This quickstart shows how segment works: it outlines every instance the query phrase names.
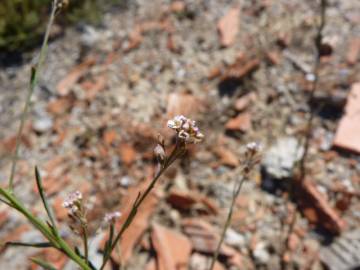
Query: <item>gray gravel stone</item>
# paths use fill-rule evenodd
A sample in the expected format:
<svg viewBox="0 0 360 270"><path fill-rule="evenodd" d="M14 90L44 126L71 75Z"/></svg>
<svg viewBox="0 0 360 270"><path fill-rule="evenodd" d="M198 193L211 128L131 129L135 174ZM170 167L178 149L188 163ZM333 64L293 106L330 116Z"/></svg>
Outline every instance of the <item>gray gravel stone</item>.
<svg viewBox="0 0 360 270"><path fill-rule="evenodd" d="M265 242L259 242L256 246L253 252L253 256L256 261L261 264L266 264L270 259L270 255L267 249L266 244Z"/></svg>
<svg viewBox="0 0 360 270"><path fill-rule="evenodd" d="M297 139L293 137L285 137L278 140L265 154L263 160L262 165L268 175L273 178L278 179L282 179L291 177L292 171L294 166L297 161L299 161L303 153L303 147L299 146L299 143Z"/></svg>
<svg viewBox="0 0 360 270"><path fill-rule="evenodd" d="M230 228L226 231L224 242L225 240L225 243L231 246L238 248L244 247L246 243L246 241L245 237L241 234Z"/></svg>
<svg viewBox="0 0 360 270"><path fill-rule="evenodd" d="M338 270L359 269L360 265L360 256L359 252L360 244L360 230L354 230L356 231L351 231L345 234L341 237L337 239L334 243L327 247L323 247L320 251L320 258L323 263L331 270Z"/></svg>
<svg viewBox="0 0 360 270"><path fill-rule="evenodd" d="M43 133L49 131L53 126L53 122L52 118L46 115L41 115L40 117L36 118L34 122L33 123L33 128L36 132Z"/></svg>

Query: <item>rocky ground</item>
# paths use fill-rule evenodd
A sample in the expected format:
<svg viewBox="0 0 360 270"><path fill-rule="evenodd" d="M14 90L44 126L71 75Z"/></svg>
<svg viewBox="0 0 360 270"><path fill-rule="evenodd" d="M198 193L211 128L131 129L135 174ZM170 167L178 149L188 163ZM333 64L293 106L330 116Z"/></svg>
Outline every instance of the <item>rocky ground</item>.
<svg viewBox="0 0 360 270"><path fill-rule="evenodd" d="M26 125L15 180L15 192L33 212L45 217L41 202L36 191L33 169L36 164L43 174L45 188L65 236L76 244L80 240L69 229L66 211L61 204L67 193L80 189L89 204L91 227L99 228L104 213L118 209L125 217L131 203L157 169L153 153L158 133L163 134L170 149L173 133L166 126L166 121L174 115L183 114L196 120L206 138L204 143L192 146L183 158L172 166L157 185L122 241L120 257L117 252L113 257L114 267L121 263L129 269L205 269L213 253L230 204L234 183L238 181L246 144L254 140L262 144L262 161L246 181L236 202L233 218L218 260L217 269L354 269L360 266L360 260L357 250L360 243L360 155L359 99L360 93L359 59L360 49L360 5L355 1L328 1L318 74L318 85L313 99L309 103L309 97L315 77L314 71L316 50L314 43L320 19L320 7L318 1L214 1L129 1L125 9L109 11L100 27L85 25L68 29L51 42L39 85L34 94L30 118ZM13 65L3 58L0 73L0 177L2 186L7 183L19 120L25 98L30 67L34 61L25 59L21 65ZM41 251L28 248L1 248L0 269L36 269L27 259L36 254L54 263L58 269L77 269L63 255L50 249ZM42 237L21 217L1 204L0 211L0 241L39 241ZM309 111L315 112L304 181L297 180L299 160L303 154ZM101 262L101 249L106 230L95 230L91 239L91 258L97 266ZM29 58L36 57L37 50Z"/></svg>

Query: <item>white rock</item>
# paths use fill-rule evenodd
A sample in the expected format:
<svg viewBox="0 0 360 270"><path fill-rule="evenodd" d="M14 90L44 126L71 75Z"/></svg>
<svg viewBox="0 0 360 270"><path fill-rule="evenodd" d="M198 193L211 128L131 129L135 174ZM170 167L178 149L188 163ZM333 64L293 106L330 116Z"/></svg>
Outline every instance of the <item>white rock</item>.
<svg viewBox="0 0 360 270"><path fill-rule="evenodd" d="M267 249L266 248L266 243L264 242L259 242L256 246L253 252L253 255L255 259L258 263L265 264L270 260L270 255Z"/></svg>
<svg viewBox="0 0 360 270"><path fill-rule="evenodd" d="M240 248L244 246L245 246L245 237L241 234L230 228L228 228L225 235L225 243L231 246Z"/></svg>
<svg viewBox="0 0 360 270"><path fill-rule="evenodd" d="M299 161L303 153L303 147L299 143L297 139L293 137L286 137L278 140L265 154L262 164L267 174L276 179L280 179L287 178L291 177L291 173L292 173L295 162Z"/></svg>
<svg viewBox="0 0 360 270"><path fill-rule="evenodd" d="M47 131L51 129L53 125L53 121L50 117L46 116L41 116L43 117L40 117L33 122L33 129L37 132L38 132L42 133Z"/></svg>

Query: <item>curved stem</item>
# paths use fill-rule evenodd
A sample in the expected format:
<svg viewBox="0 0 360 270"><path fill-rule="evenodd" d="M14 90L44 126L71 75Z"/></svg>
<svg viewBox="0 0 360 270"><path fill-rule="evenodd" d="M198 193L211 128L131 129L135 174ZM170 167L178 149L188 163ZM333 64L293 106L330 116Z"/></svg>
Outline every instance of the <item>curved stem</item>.
<svg viewBox="0 0 360 270"><path fill-rule="evenodd" d="M319 75L320 59L321 48L323 35L323 30L325 26L326 22L326 16L327 0L321 0L320 7L321 11L320 18L320 24L318 27L317 34L315 38L316 55L315 60L315 64L313 70L313 74L315 75L315 79L313 82L312 86L308 100L308 104L310 104L310 114L307 120L306 127L306 133L304 142L303 146L304 148L304 152L300 160L300 180L303 180L306 175L306 163L308 155L310 144L311 137L311 133L315 116L316 110L311 107L311 103L313 102L318 86L319 78L318 80Z"/></svg>
<svg viewBox="0 0 360 270"><path fill-rule="evenodd" d="M15 209L21 213L46 237L54 246L54 247L58 247L60 246L56 243L56 239L53 235L49 228L44 222L37 218L32 215L22 204L22 203L17 200L10 192L3 189L0 189L0 194L7 199L10 204L11 207Z"/></svg>
<svg viewBox="0 0 360 270"><path fill-rule="evenodd" d="M84 254L86 263L88 264L89 261L88 256L88 232L86 226L86 224L83 228L83 234L84 250Z"/></svg>
<svg viewBox="0 0 360 270"><path fill-rule="evenodd" d="M79 256L76 254L74 250L70 248L66 242L61 238L58 239L58 240L62 250L66 253L66 255L70 258L82 268L80 269L87 270L92 270L90 266Z"/></svg>
<svg viewBox="0 0 360 270"><path fill-rule="evenodd" d="M11 207L15 209L25 216L33 226L39 230L44 236L53 246L55 248L61 251L66 254L69 258L79 265L83 270L91 270L87 263L70 248L68 244L58 235L54 235L52 231L48 226L48 225L38 218L32 215L32 213L26 209L18 199L14 197L11 192L0 188L0 194L7 199Z"/></svg>
<svg viewBox="0 0 360 270"><path fill-rule="evenodd" d="M24 126L27 118L28 112L30 105L32 95L37 84L38 78L39 73L45 58L47 51L47 46L51 28L54 22L56 10L56 0L54 0L52 7L50 18L48 23L45 35L40 52L38 61L36 66L32 70L30 83L28 92L23 110L21 117L20 124L17 134L16 138L16 142L14 154L11 167L11 171L9 181L9 188L12 192L13 188L13 181L15 173L18 157L20 144Z"/></svg>
<svg viewBox="0 0 360 270"><path fill-rule="evenodd" d="M210 265L209 270L211 270L214 268L216 260L217 260L222 244L224 240L225 236L227 230L230 225L236 200L239 194L242 187L242 185L245 179L243 176L236 187L236 182L234 187L233 194L231 204L229 210L226 221L223 227L222 233L221 234L220 239L214 254Z"/></svg>
<svg viewBox="0 0 360 270"><path fill-rule="evenodd" d="M180 154L184 152L184 146L181 142L177 142L177 143L174 149L167 160L165 162L144 192L144 193L140 194L135 201L131 210L121 228L119 232L115 238L112 244L109 252L105 256L100 270L103 270L105 266L111 255L112 251L116 246L121 237L126 230L130 225L135 217L138 209L148 195L154 187L156 183L160 177L164 172L180 155Z"/></svg>

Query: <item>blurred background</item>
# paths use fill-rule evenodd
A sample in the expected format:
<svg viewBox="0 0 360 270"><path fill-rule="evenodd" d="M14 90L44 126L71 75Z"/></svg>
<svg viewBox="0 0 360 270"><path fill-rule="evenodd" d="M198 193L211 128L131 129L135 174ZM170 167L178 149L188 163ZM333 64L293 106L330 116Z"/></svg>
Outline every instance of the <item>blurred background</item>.
<svg viewBox="0 0 360 270"><path fill-rule="evenodd" d="M44 33L51 6L51 0L14 0L16 1L8 0L0 2L0 33L1 37L0 44L1 51L12 52L23 52L27 50L33 49L38 46ZM118 8L126 5L127 0L107 0L103 1L93 0L78 0L69 2L67 10L57 21L58 25L58 29L53 30L55 35L64 30L63 28L76 25L87 24L85 23L100 26L104 13L109 11L114 8Z"/></svg>
<svg viewBox="0 0 360 270"><path fill-rule="evenodd" d="M182 114L195 120L206 138L204 143L190 147L185 156L164 175L121 242L121 254L114 254L111 269L126 265L127 269L182 269L205 270L214 252L231 200L234 183L238 181L246 144L253 141L262 144L262 160L245 183L235 206L233 218L215 269L316 269L347 270L360 268L360 188L360 5L358 0L337 1L261 0L69 0L69 5L59 13L51 30L48 54L31 102L31 108L21 141L20 156L15 178L15 192L33 212L46 218L36 190L33 171L36 164L40 169L44 180L44 188L54 209L63 234L70 243L79 244L81 240L69 230L67 212L62 206L64 196L74 190L81 190L88 203L92 232L90 257L97 266L100 262L105 233L100 227L104 213L117 210L126 214L131 203L157 169L157 162L153 155L159 132L163 135L170 150L174 137L172 131L166 128L166 121L175 115ZM16 134L27 93L31 67L36 62L51 8L51 0L1 0L0 8L0 184L5 185L10 174L11 158L15 148ZM51 249L38 250L0 246L0 269L39 269L29 263L29 257L38 256L52 262L59 269L77 269L64 255ZM31 242L42 240L41 236L21 216L0 204L0 242L13 241ZM305 152L305 171L298 171ZM313 120L310 130L308 120L311 115Z"/></svg>

